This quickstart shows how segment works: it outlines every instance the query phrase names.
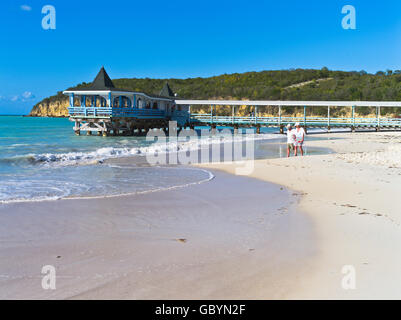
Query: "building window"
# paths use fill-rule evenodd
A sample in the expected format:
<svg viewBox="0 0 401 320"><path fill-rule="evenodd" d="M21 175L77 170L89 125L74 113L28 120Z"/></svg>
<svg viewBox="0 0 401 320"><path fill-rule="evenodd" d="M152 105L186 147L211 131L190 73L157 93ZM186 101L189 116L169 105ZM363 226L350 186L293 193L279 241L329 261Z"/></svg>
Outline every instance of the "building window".
<svg viewBox="0 0 401 320"><path fill-rule="evenodd" d="M129 107L127 108L131 107L131 101L128 97L124 96L122 98L122 107Z"/></svg>
<svg viewBox="0 0 401 320"><path fill-rule="evenodd" d="M76 107L80 107L81 105L81 101L79 96L77 97L76 95L74 98L74 102L73 106Z"/></svg>
<svg viewBox="0 0 401 320"><path fill-rule="evenodd" d="M96 105L94 106L99 107L103 107L107 106L107 101L104 97L100 96L96 96Z"/></svg>

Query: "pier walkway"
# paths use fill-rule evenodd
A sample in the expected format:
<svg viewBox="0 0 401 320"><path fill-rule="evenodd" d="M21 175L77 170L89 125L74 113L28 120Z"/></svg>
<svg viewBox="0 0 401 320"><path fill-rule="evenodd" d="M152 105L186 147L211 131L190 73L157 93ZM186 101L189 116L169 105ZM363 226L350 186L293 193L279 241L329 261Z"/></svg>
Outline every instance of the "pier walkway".
<svg viewBox="0 0 401 320"><path fill-rule="evenodd" d="M254 127L259 131L261 127L278 127L282 133L287 124L293 124L298 122L306 128L326 128L329 130L332 128L349 128L353 131L357 129L372 129L379 130L384 129L401 130L401 117L385 117L381 116L381 112L382 108L401 108L401 102L383 102L351 101L247 101L217 100L213 101L207 100L181 100L175 102L178 104L210 106L210 113L196 114L190 114L190 121L191 125L223 126L231 126L235 128L242 127ZM303 107L303 116L294 117L282 116L282 107ZM330 115L331 109L336 107L350 107L351 117L333 117ZM315 116L307 116L308 108L315 107L327 107L327 117ZM376 108L376 116L364 117L356 116L356 108L365 108L367 107ZM236 106L253 106L253 111L251 116L236 116ZM261 116L257 113L265 106L272 106L277 107L277 116ZM220 116L215 114L216 109L221 106L232 106L232 114L229 116Z"/></svg>

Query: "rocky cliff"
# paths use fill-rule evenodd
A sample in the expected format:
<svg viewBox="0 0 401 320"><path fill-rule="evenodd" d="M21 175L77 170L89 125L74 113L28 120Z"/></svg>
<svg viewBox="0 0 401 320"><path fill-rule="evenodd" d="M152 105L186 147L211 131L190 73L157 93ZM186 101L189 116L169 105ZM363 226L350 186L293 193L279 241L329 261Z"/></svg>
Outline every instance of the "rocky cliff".
<svg viewBox="0 0 401 320"><path fill-rule="evenodd" d="M34 106L31 111L29 115L29 116L40 117L67 117L68 115L68 109L69 103L68 99L64 99L66 100L54 101L43 101Z"/></svg>

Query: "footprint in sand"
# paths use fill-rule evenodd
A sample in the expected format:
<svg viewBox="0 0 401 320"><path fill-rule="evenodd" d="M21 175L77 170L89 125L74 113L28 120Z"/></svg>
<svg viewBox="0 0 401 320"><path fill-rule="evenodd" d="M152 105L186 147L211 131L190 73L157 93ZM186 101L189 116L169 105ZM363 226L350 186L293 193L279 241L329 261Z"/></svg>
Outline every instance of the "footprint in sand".
<svg viewBox="0 0 401 320"><path fill-rule="evenodd" d="M334 205L344 207L351 208L355 209L359 211L357 214L360 215L370 215L376 217L381 217L386 219L398 226L400 226L401 224L390 217L387 214L375 213L368 212L367 209L363 208L360 208L354 205L348 204L341 204L333 203ZM338 215L345 215L345 213L342 213ZM356 213L355 210L354 213Z"/></svg>

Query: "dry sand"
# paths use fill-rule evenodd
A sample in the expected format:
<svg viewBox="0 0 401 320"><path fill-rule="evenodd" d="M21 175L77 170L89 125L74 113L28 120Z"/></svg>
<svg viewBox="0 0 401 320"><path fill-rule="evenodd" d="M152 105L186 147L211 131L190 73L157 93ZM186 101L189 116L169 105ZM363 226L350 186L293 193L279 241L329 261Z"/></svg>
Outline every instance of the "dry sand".
<svg viewBox="0 0 401 320"><path fill-rule="evenodd" d="M341 133L320 135L323 141L309 141L307 145L329 147L338 154L321 155L299 158L264 160L257 160L251 177L279 184L303 194L299 207L302 212L306 212L314 224L318 249L318 255L310 261L310 267L298 280L295 286L285 297L291 299L344 299L401 298L401 203L400 199L401 181L401 134L393 132L385 133ZM353 266L355 270L355 289L345 290L342 285L344 275L342 271L343 266ZM220 169L231 173L235 172L236 164L212 164L205 167Z"/></svg>

